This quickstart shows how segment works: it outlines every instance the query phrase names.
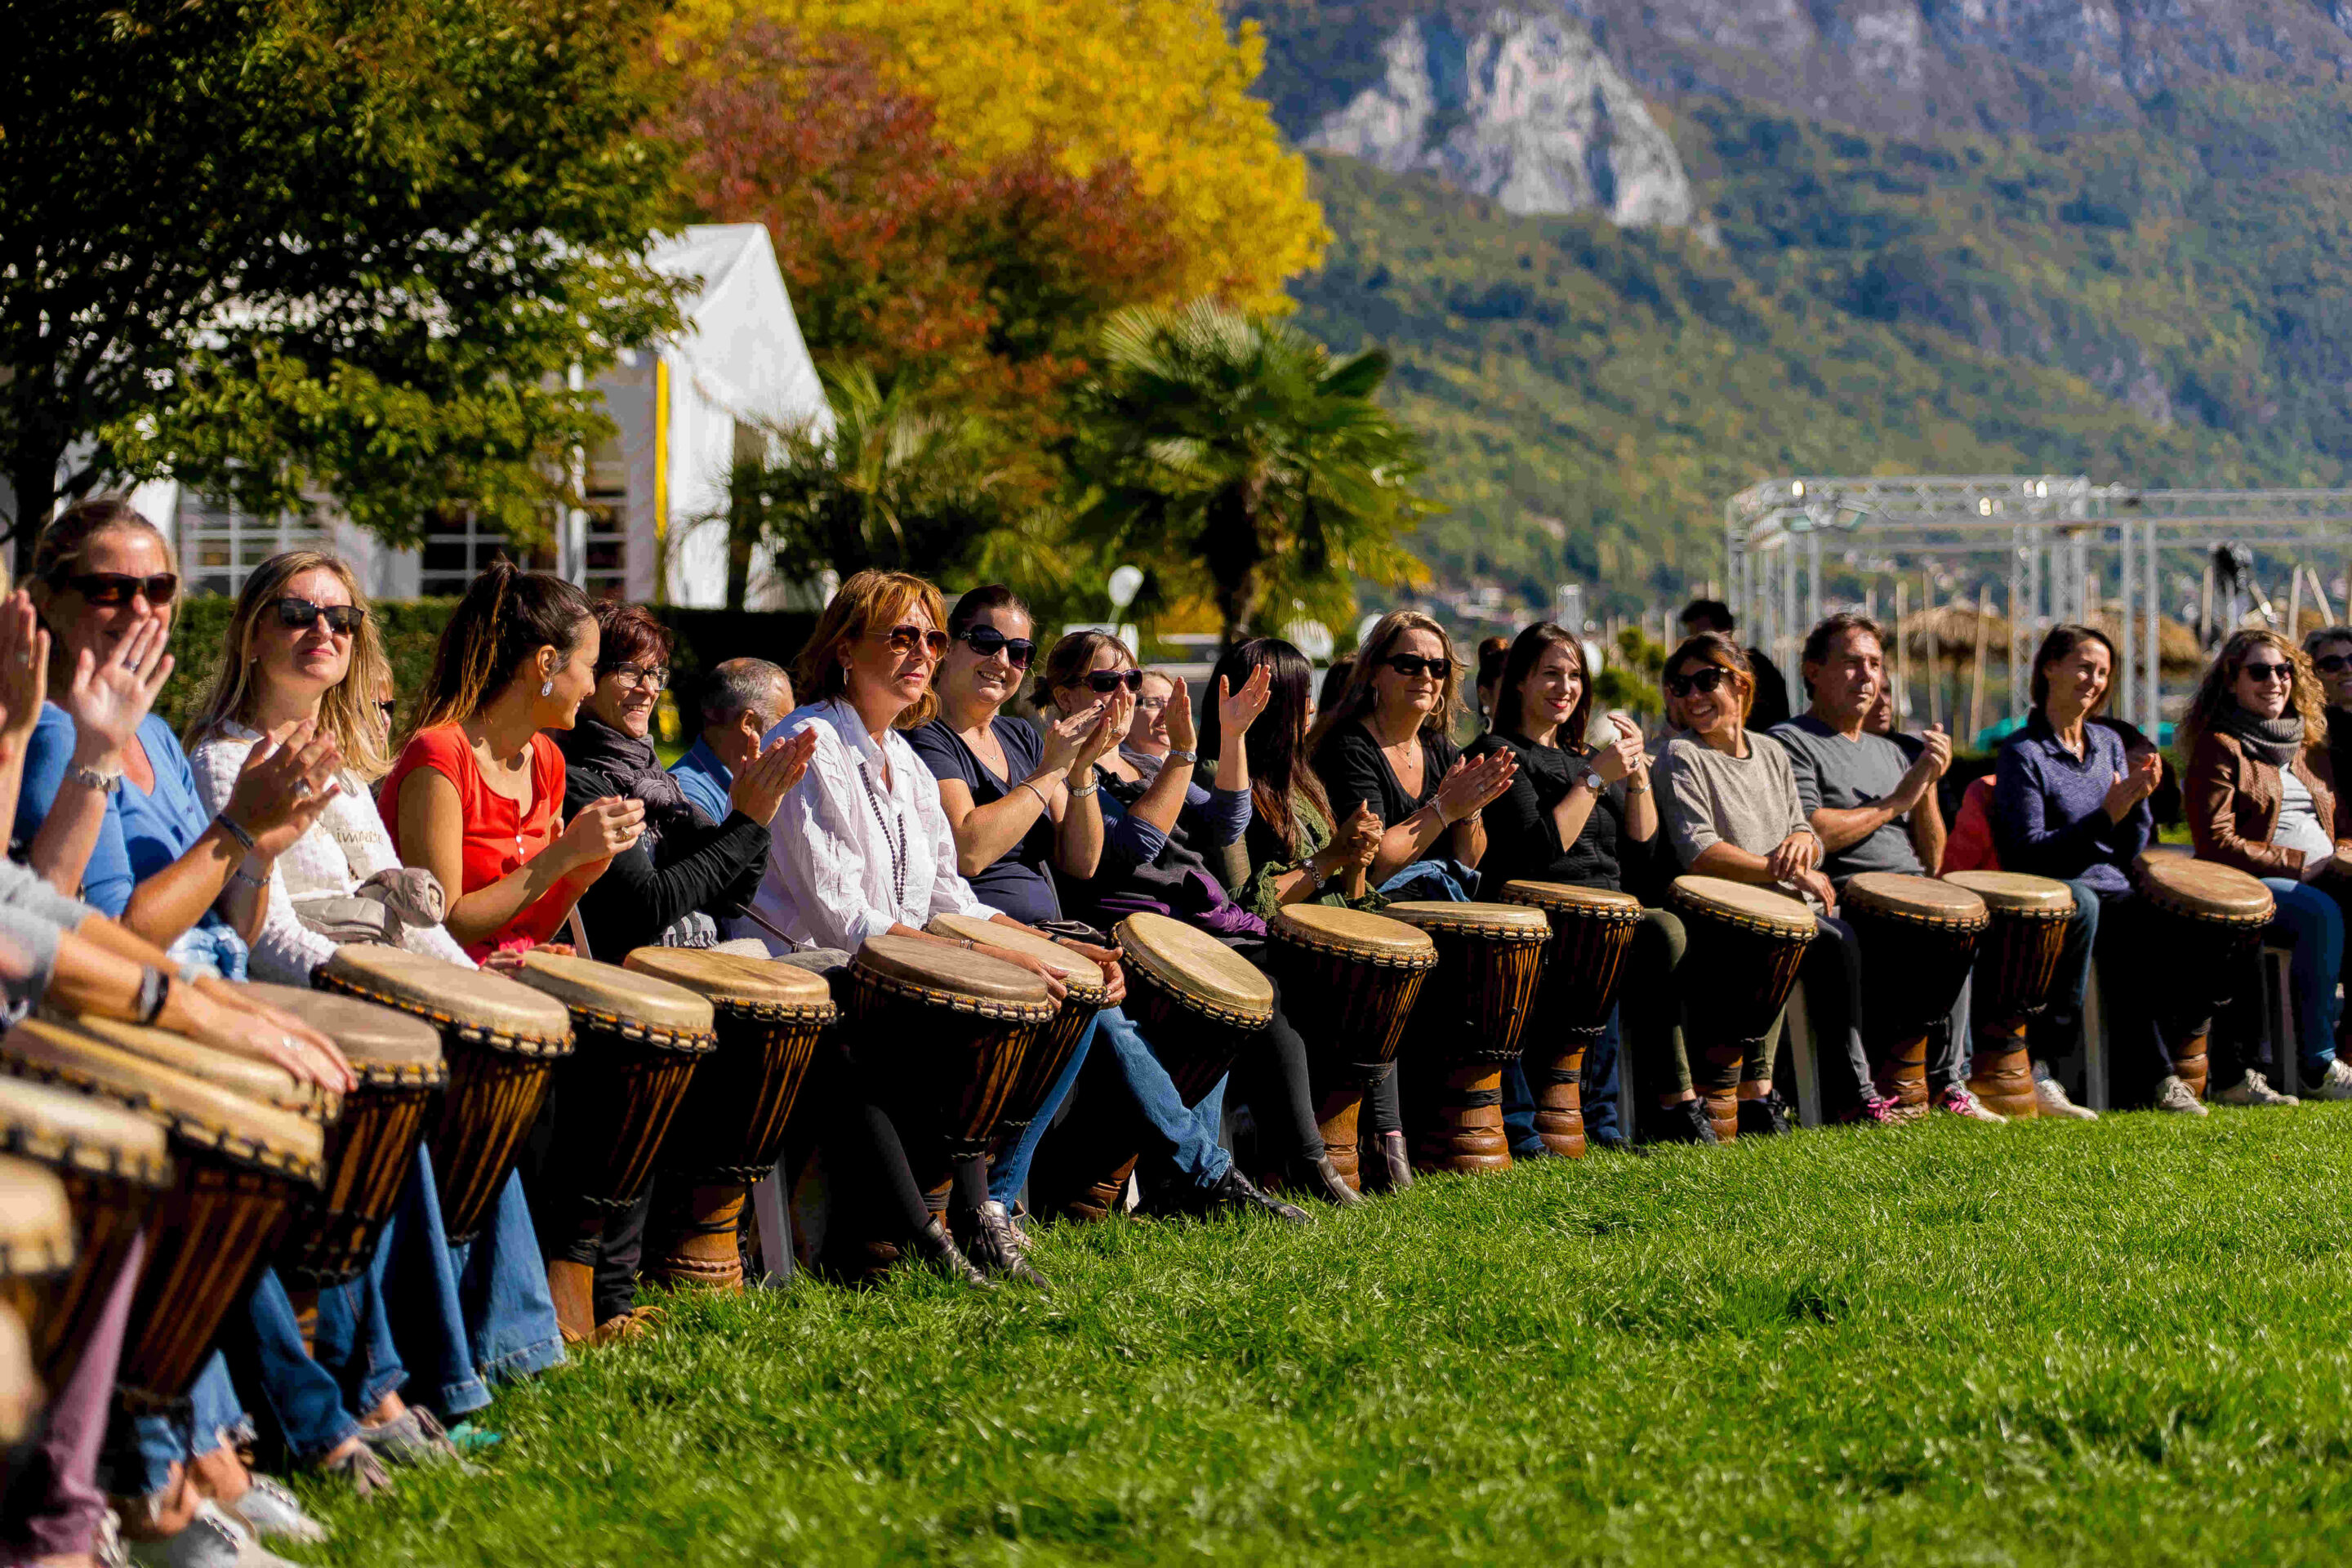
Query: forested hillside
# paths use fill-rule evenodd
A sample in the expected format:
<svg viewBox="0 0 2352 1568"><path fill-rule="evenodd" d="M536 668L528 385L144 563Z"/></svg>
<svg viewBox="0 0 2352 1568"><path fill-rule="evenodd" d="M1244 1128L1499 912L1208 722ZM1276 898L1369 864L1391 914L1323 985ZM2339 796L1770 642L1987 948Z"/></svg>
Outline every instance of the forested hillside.
<svg viewBox="0 0 2352 1568"><path fill-rule="evenodd" d="M1515 213L1461 186L1524 193L1507 163L1560 156L1565 133L1603 192L1626 125L1553 117L1511 70L1575 93L1579 19L1552 9L1538 36L1503 12L1295 4L1263 7L1272 65L1262 87L1291 135L1312 145L1351 145L1374 160L1319 153L1315 184L1336 237L1324 269L1294 286L1307 324L1342 348L1380 340L1399 355L1396 399L1433 437L1433 489L1454 510L1424 529L1423 552L1445 580L1492 580L1541 601L1555 582L1580 580L1642 598L1713 572L1721 497L1757 477L1787 470L2053 469L2147 483L2336 484L2352 459L2352 96L2322 52L2234 56L2242 73L2144 47L2119 66L2084 55L2073 100L2045 71L2028 103L1994 93L1974 117L1958 113L1946 81L1934 113L1829 94L1810 113L1736 94L1738 69L1704 73L1623 26L1594 34L1674 147L1695 199L1689 225L1621 227L1598 213ZM1979 50L1961 61L1990 82L2011 57Z"/></svg>

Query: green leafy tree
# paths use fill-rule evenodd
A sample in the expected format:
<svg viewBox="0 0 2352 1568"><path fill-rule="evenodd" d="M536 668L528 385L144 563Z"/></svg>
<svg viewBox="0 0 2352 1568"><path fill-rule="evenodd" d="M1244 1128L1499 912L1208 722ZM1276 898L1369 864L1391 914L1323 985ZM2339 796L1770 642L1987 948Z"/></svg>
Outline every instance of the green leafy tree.
<svg viewBox="0 0 2352 1568"><path fill-rule="evenodd" d="M461 500L527 535L566 484L562 452L610 428L572 376L677 323L676 289L645 258L671 186L666 154L634 133L653 104L648 38L658 0L7 0L0 85L0 468L12 489L20 563L37 521L59 500L163 472L267 514L331 489L355 520L398 542L415 537L434 504Z"/></svg>
<svg viewBox="0 0 2352 1568"><path fill-rule="evenodd" d="M1228 645L1273 624L1310 616L1340 626L1352 616L1357 577L1402 584L1422 574L1399 537L1426 508L1412 486L1422 468L1417 439L1373 400L1391 366L1379 349L1339 357L1286 321L1202 300L1175 310L1144 306L1118 312L1102 332L1099 374L1077 396L1078 437L1072 445L1071 469L1090 492L1076 525L1112 555L1148 566L1159 604L1185 594L1205 594L1215 605Z"/></svg>

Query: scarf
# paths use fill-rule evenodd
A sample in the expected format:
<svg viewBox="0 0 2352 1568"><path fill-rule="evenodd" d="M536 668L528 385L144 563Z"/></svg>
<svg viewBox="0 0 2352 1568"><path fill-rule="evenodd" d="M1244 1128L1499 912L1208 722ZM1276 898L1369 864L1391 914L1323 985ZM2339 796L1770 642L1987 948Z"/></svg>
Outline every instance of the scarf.
<svg viewBox="0 0 2352 1568"><path fill-rule="evenodd" d="M2301 716L2291 710L2277 719L2263 720L2234 703L2221 715L2217 728L2237 740L2245 751L2273 766L2284 769L2291 765L2305 749L2305 726Z"/></svg>
<svg viewBox="0 0 2352 1568"><path fill-rule="evenodd" d="M675 820L690 820L698 810L688 801L677 779L663 768L649 740L635 739L583 711L572 729L555 736L569 765L595 771L613 782L621 792L644 803L649 827Z"/></svg>

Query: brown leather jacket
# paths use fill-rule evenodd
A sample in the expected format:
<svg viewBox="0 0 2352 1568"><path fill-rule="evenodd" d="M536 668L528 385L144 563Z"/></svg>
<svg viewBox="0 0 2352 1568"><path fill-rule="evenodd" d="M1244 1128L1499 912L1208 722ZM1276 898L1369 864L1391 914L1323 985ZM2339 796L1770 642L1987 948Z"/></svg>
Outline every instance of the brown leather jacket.
<svg viewBox="0 0 2352 1568"><path fill-rule="evenodd" d="M2258 877L2299 878L2306 857L2302 852L2272 845L2283 802L2282 770L2246 752L2236 738L2217 732L2204 735L2196 747L2186 778L2187 811L2197 858L2234 867ZM2311 794L2322 826L2336 839L2352 836L2339 818L2333 765L2325 744L2307 745L2292 769Z"/></svg>

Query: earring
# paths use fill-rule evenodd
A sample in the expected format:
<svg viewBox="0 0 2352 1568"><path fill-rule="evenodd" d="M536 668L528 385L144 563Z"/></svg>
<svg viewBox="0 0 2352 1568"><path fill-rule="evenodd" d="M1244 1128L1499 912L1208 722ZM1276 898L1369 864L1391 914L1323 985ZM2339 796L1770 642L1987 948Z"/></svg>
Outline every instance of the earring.
<svg viewBox="0 0 2352 1568"><path fill-rule="evenodd" d="M553 684L551 679L543 682L539 694L543 698L551 696L553 691Z"/></svg>

